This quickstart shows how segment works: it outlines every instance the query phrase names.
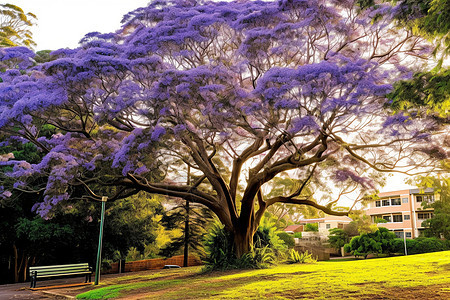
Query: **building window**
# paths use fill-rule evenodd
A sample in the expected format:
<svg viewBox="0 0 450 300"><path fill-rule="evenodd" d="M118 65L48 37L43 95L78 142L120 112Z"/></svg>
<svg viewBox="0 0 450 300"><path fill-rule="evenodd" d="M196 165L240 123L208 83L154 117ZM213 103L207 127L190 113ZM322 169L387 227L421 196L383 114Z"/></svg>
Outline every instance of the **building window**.
<svg viewBox="0 0 450 300"><path fill-rule="evenodd" d="M403 238L403 231L394 231L394 232L396 236L396 238Z"/></svg>
<svg viewBox="0 0 450 300"><path fill-rule="evenodd" d="M410 220L410 215L404 215L404 220Z"/></svg>
<svg viewBox="0 0 450 300"><path fill-rule="evenodd" d="M434 195L423 195L423 201L428 202L434 202Z"/></svg>
<svg viewBox="0 0 450 300"><path fill-rule="evenodd" d="M386 215L381 217L388 222L391 222L391 216L390 215Z"/></svg>
<svg viewBox="0 0 450 300"><path fill-rule="evenodd" d="M379 200L377 201L375 201L375 206L377 207L381 207L381 201Z"/></svg>
<svg viewBox="0 0 450 300"><path fill-rule="evenodd" d="M411 232L406 232L406 238L411 238L412 237Z"/></svg>
<svg viewBox="0 0 450 300"><path fill-rule="evenodd" d="M388 199L384 199L386 200L382 200L382 206L390 206L390 200Z"/></svg>
<svg viewBox="0 0 450 300"><path fill-rule="evenodd" d="M391 205L401 205L401 199L399 198L395 198L391 199Z"/></svg>
<svg viewBox="0 0 450 300"><path fill-rule="evenodd" d="M408 198L402 198L402 203L408 203Z"/></svg>
<svg viewBox="0 0 450 300"><path fill-rule="evenodd" d="M330 229L331 228L331 224L326 224L326 229Z"/></svg>
<svg viewBox="0 0 450 300"><path fill-rule="evenodd" d="M434 202L434 195L430 194L431 195L417 195L416 197L416 201L419 202L423 202L421 201L432 203L430 202Z"/></svg>
<svg viewBox="0 0 450 300"><path fill-rule="evenodd" d="M418 218L419 220L423 220L428 219L433 217L433 214L431 213L418 213Z"/></svg>
<svg viewBox="0 0 450 300"><path fill-rule="evenodd" d="M393 222L400 222L404 221L402 219L402 215L393 215Z"/></svg>

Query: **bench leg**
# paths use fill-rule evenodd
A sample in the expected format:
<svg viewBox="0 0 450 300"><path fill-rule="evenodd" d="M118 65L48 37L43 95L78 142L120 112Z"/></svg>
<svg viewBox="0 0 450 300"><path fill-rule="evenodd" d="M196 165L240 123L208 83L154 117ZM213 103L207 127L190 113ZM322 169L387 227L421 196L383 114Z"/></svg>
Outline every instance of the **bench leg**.
<svg viewBox="0 0 450 300"><path fill-rule="evenodd" d="M34 275L32 276L31 277L31 283L30 288L35 288L36 286L36 276Z"/></svg>

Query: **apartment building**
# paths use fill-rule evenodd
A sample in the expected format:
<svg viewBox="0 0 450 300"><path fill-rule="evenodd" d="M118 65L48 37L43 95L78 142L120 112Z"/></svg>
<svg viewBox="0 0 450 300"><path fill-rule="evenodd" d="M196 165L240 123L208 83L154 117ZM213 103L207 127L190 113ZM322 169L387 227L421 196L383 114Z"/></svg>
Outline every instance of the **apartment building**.
<svg viewBox="0 0 450 300"><path fill-rule="evenodd" d="M418 190L420 189L409 189L405 190L379 193L379 199L370 201L365 209L365 213L371 217L373 223L378 219L384 219L387 223L378 223L378 227L384 227L394 232L397 236L402 238L405 233L406 238L415 238L419 236L423 230L422 222L427 219L433 216L433 208L423 208L422 204L436 201L433 189Z"/></svg>

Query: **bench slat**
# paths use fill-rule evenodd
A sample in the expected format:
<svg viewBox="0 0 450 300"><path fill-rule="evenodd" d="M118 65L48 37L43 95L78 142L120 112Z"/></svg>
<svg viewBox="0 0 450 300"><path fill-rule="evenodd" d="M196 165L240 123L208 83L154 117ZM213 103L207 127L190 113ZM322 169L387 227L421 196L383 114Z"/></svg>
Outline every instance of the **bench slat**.
<svg viewBox="0 0 450 300"><path fill-rule="evenodd" d="M35 272L40 275L48 274L67 273L67 274L74 273L86 272L90 272L90 270L88 269L79 269L75 270L51 270L41 271ZM32 274L34 272L33 270Z"/></svg>
<svg viewBox="0 0 450 300"><path fill-rule="evenodd" d="M84 267L82 268L67 268L61 269L48 269L32 270L30 269L31 272L39 272L37 273L46 272L73 272L85 270L89 270L89 268L84 268Z"/></svg>
<svg viewBox="0 0 450 300"><path fill-rule="evenodd" d="M83 263L81 264L74 264L60 265L42 266L36 266L30 267L30 271L31 269L34 270L46 269L51 268L49 269L58 268L76 267L89 267L89 264L87 263Z"/></svg>
<svg viewBox="0 0 450 300"><path fill-rule="evenodd" d="M92 272L81 272L77 273L62 273L46 274L37 274L36 278L51 277L61 276L76 275L89 274Z"/></svg>

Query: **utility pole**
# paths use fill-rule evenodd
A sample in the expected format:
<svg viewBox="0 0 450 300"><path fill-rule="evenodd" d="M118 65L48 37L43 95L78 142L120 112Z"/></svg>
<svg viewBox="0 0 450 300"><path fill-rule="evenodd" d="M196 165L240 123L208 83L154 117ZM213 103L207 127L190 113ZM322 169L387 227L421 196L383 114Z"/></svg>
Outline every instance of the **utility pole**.
<svg viewBox="0 0 450 300"><path fill-rule="evenodd" d="M98 250L97 255L96 269L95 274L95 285L98 285L100 276L101 264L101 259L102 245L104 221L105 209L105 205L107 200L107 196L103 196L101 200L102 204L101 215L100 227L99 236Z"/></svg>
<svg viewBox="0 0 450 300"><path fill-rule="evenodd" d="M188 262L189 242L189 217L190 209L189 204L190 206L189 200L186 200L186 207L185 226L185 230L184 235L185 233L184 242L184 254L183 267L188 267ZM187 169L187 185L190 186L190 167L188 164Z"/></svg>

